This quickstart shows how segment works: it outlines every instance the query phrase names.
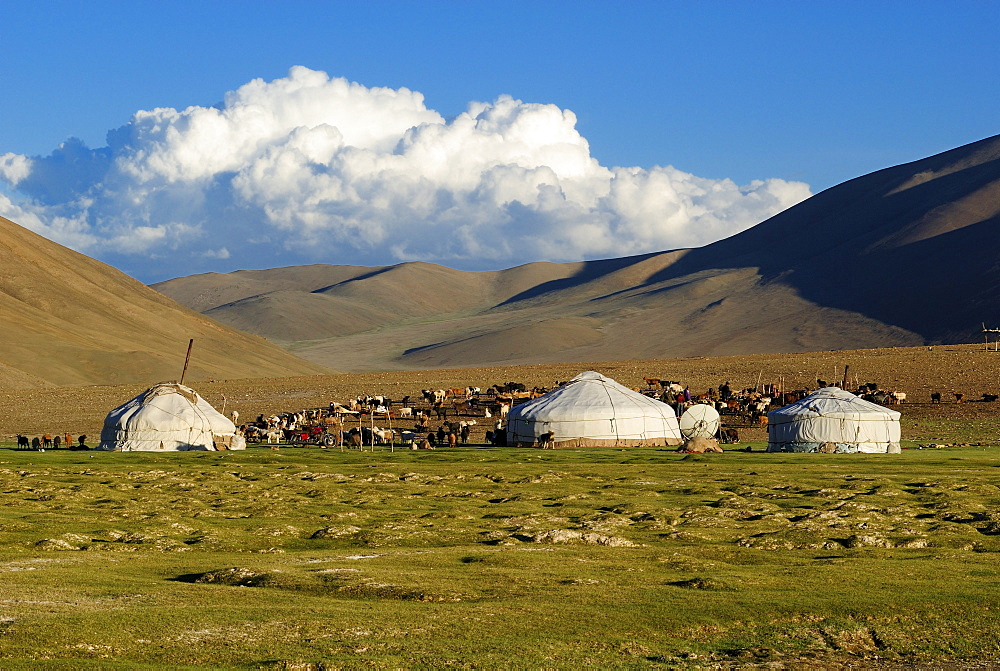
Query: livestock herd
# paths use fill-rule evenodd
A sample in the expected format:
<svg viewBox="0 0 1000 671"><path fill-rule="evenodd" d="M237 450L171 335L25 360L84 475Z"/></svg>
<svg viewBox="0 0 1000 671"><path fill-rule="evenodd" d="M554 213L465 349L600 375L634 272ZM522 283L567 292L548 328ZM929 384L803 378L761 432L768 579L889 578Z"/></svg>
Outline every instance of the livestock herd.
<svg viewBox="0 0 1000 671"><path fill-rule="evenodd" d="M489 420L490 429L486 431L486 440L499 445L507 414L514 404L535 398L547 392L546 388L528 388L522 383L508 382L493 385L485 389L478 387L421 390L419 396L409 395L396 399L383 395L370 394L353 398L346 402L332 402L326 407L279 413L269 416L259 415L255 421L239 426L238 430L249 443L266 443L276 450L279 444L337 447L372 448L378 445L401 445L414 449L430 449L443 445L452 446L469 443L473 427L482 419ZM437 424L436 428L431 427L432 416Z"/></svg>
<svg viewBox="0 0 1000 671"><path fill-rule="evenodd" d="M16 434L17 449L30 449L43 451L46 449L59 449L63 447L70 449L77 449L82 450L89 449L86 444L87 436L85 435L74 436L68 433L61 434L44 434L30 438L21 434Z"/></svg>

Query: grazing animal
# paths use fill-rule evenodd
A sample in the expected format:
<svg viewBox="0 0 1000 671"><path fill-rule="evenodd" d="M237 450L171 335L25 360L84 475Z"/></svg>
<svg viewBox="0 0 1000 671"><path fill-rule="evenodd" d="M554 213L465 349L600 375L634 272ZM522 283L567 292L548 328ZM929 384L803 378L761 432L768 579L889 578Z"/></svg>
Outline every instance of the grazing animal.
<svg viewBox="0 0 1000 671"><path fill-rule="evenodd" d="M18 448L28 448L30 445L30 440L25 436L17 433L17 442Z"/></svg>
<svg viewBox="0 0 1000 671"><path fill-rule="evenodd" d="M703 437L695 437L685 443L678 448L677 452L686 453L704 453L711 452L722 453L723 451L716 440Z"/></svg>
<svg viewBox="0 0 1000 671"><path fill-rule="evenodd" d="M983 393L982 398L982 402L993 402L997 401L1000 395Z"/></svg>
<svg viewBox="0 0 1000 671"><path fill-rule="evenodd" d="M31 441L31 445L33 449L37 450L41 449L41 440L37 437L33 437Z"/></svg>
<svg viewBox="0 0 1000 671"><path fill-rule="evenodd" d="M472 411L472 406L469 400L463 401L454 401L453 405L456 415L460 415L464 414L469 415Z"/></svg>
<svg viewBox="0 0 1000 671"><path fill-rule="evenodd" d="M653 378L643 377L643 379L649 388L660 388L661 384L661 380L658 378Z"/></svg>
<svg viewBox="0 0 1000 671"><path fill-rule="evenodd" d="M931 401L932 405L934 403L941 403L942 396L940 392L934 392L930 394Z"/></svg>
<svg viewBox="0 0 1000 671"><path fill-rule="evenodd" d="M550 430L550 431L540 435L538 438L538 444L540 448L545 449L554 449L554 432Z"/></svg>
<svg viewBox="0 0 1000 671"><path fill-rule="evenodd" d="M503 403L503 402L499 404L499 417L504 420L508 415L509 411L511 407L511 403Z"/></svg>
<svg viewBox="0 0 1000 671"><path fill-rule="evenodd" d="M61 444L61 438L58 434L53 437L52 442L54 450L55 449L59 449Z"/></svg>
<svg viewBox="0 0 1000 671"><path fill-rule="evenodd" d="M460 439L462 444L464 445L468 444L469 439L471 432L471 427L467 424L463 423L460 430Z"/></svg>
<svg viewBox="0 0 1000 671"><path fill-rule="evenodd" d="M452 448L456 447L458 439L454 432L449 432L447 435L448 446Z"/></svg>
<svg viewBox="0 0 1000 671"><path fill-rule="evenodd" d="M52 444L52 436L48 434L44 434L42 437L42 448L51 448Z"/></svg>
<svg viewBox="0 0 1000 671"><path fill-rule="evenodd" d="M401 407L398 412L398 416L401 418L413 418L413 407Z"/></svg>
<svg viewBox="0 0 1000 671"><path fill-rule="evenodd" d="M238 411L234 409L231 413L231 419L234 425L238 424L239 417L240 415Z"/></svg>
<svg viewBox="0 0 1000 671"><path fill-rule="evenodd" d="M736 444L740 442L738 431L734 428L725 428L720 430L720 434L721 442L725 444Z"/></svg>
<svg viewBox="0 0 1000 671"><path fill-rule="evenodd" d="M964 394L962 393L957 392L953 392L953 394L955 398L955 402L958 403L962 403L964 400Z"/></svg>

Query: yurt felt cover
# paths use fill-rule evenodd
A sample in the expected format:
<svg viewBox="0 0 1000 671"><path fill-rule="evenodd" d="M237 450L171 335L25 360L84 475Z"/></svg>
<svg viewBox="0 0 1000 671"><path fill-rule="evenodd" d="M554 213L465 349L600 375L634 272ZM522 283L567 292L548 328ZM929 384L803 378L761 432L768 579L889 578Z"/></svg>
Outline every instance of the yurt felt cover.
<svg viewBox="0 0 1000 671"><path fill-rule="evenodd" d="M508 445L535 444L540 436L550 431L554 433L553 443L558 447L604 446L677 445L683 443L673 408L661 402L638 393L598 373L591 371L580 374L564 385L538 398L510 409L507 426Z"/></svg>
<svg viewBox="0 0 1000 671"><path fill-rule="evenodd" d="M152 387L133 399L113 410L107 415L101 435L101 443L98 449L116 451L151 451L214 450L216 438L226 438L226 449L242 449L246 445L236 434L235 425L189 387L171 383L161 383Z"/></svg>
<svg viewBox="0 0 1000 671"><path fill-rule="evenodd" d="M821 389L798 401L768 413L768 452L816 452L823 443L834 443L836 452L899 452L900 428L898 412L867 401L835 386Z"/></svg>

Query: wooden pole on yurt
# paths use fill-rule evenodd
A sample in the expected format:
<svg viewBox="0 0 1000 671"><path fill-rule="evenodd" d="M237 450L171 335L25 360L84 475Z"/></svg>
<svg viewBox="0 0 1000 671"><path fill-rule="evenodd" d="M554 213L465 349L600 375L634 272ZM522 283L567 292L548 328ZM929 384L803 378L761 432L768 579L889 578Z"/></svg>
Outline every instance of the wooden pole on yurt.
<svg viewBox="0 0 1000 671"><path fill-rule="evenodd" d="M849 365L845 365L843 380L843 388L846 389L848 388L849 372L848 374L849 369Z"/></svg>
<svg viewBox="0 0 1000 671"><path fill-rule="evenodd" d="M189 343L182 373L179 384L183 385L190 359L194 339L192 338Z"/></svg>

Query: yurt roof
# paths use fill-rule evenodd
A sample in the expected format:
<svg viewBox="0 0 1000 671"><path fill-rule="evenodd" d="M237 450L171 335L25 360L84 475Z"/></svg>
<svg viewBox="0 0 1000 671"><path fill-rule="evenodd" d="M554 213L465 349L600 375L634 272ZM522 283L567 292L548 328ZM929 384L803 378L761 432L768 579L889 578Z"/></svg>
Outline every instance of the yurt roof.
<svg viewBox="0 0 1000 671"><path fill-rule="evenodd" d="M628 388L594 371L588 371L578 375L564 385L537 398L514 408L518 416L543 415L554 421L574 418L584 414L590 419L612 419L630 416L645 416L652 415L674 418L675 412L670 406Z"/></svg>
<svg viewBox="0 0 1000 671"><path fill-rule="evenodd" d="M798 401L768 413L769 421L789 421L815 417L854 419L865 417L872 420L897 421L901 413L865 400L845 390L835 387L827 387L818 390Z"/></svg>

